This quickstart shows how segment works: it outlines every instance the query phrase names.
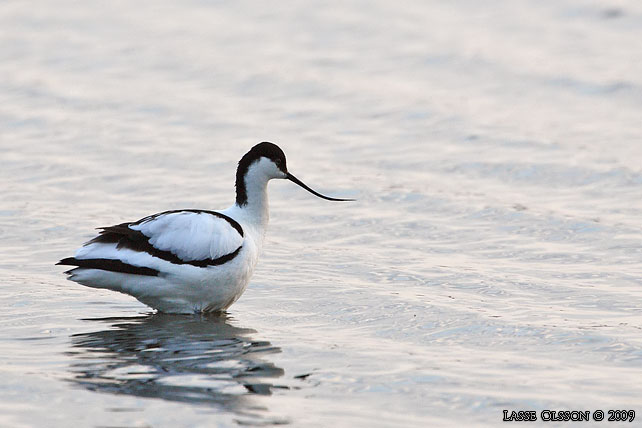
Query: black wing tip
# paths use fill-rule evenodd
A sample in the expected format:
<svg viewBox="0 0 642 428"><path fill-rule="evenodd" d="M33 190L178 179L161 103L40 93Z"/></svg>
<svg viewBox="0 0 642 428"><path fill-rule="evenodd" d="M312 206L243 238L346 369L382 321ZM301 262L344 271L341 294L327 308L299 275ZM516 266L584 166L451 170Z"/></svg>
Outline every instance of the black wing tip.
<svg viewBox="0 0 642 428"><path fill-rule="evenodd" d="M79 268L83 269L93 269L145 276L158 276L160 271L148 267L132 265L116 259L103 259L99 258L93 259L77 259L72 257L61 260L56 265L69 265L78 267L66 272L68 274L73 274L75 270Z"/></svg>
<svg viewBox="0 0 642 428"><path fill-rule="evenodd" d="M73 275L75 270L78 269L79 264L78 264L77 260L73 257L69 257L61 260L54 265L56 265L77 266L72 269L62 272L65 274L71 276Z"/></svg>

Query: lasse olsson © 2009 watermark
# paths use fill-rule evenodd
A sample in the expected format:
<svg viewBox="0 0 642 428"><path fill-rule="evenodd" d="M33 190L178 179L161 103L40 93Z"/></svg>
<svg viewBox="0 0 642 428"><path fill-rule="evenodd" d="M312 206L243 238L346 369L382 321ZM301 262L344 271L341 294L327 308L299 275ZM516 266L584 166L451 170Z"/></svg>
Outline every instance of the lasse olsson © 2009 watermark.
<svg viewBox="0 0 642 428"><path fill-rule="evenodd" d="M635 418L635 410L606 410L607 416L603 410L562 410L558 411L554 410L543 410L539 412L532 410L503 410L503 422L524 421L535 421L539 420L544 421L564 422L603 421L607 422L612 421L625 421L632 422Z"/></svg>

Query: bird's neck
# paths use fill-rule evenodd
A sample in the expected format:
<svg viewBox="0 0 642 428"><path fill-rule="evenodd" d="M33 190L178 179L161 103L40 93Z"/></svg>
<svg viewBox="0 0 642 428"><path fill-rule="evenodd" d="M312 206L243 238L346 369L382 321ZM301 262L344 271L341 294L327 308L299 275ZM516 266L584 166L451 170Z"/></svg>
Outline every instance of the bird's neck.
<svg viewBox="0 0 642 428"><path fill-rule="evenodd" d="M242 174L237 173L236 188L236 205L243 213L248 221L263 229L266 227L269 219L269 208L267 192L267 185L269 178L264 172L252 165Z"/></svg>

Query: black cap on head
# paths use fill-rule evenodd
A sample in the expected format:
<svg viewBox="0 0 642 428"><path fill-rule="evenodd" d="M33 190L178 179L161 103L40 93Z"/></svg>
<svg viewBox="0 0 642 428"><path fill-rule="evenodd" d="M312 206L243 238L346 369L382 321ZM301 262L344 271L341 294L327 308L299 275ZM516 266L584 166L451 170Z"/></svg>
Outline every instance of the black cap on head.
<svg viewBox="0 0 642 428"><path fill-rule="evenodd" d="M261 142L250 149L241 159L238 164L236 175L236 180L235 184L236 188L236 203L240 206L247 204L247 194L244 182L244 177L251 165L262 157L265 157L273 161L282 172L287 173L286 159L284 153L277 145L270 142Z"/></svg>
<svg viewBox="0 0 642 428"><path fill-rule="evenodd" d="M253 147L249 152L245 154L239 163L240 167L242 163L247 163L248 168L255 160L262 158L260 157L265 157L273 161L279 168L282 172L287 173L286 160L285 154L277 145L270 142L261 142Z"/></svg>

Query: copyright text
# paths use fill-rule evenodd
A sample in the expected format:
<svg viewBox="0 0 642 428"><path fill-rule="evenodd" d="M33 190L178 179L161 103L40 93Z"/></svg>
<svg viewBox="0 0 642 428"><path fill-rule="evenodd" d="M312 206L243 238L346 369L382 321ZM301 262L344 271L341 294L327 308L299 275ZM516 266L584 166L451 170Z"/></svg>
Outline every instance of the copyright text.
<svg viewBox="0 0 642 428"><path fill-rule="evenodd" d="M544 421L568 422L605 421L621 421L632 422L635 418L635 410L607 410L606 412L601 410L543 410L539 412L532 410L503 410L503 422L524 421L535 421L539 420Z"/></svg>

